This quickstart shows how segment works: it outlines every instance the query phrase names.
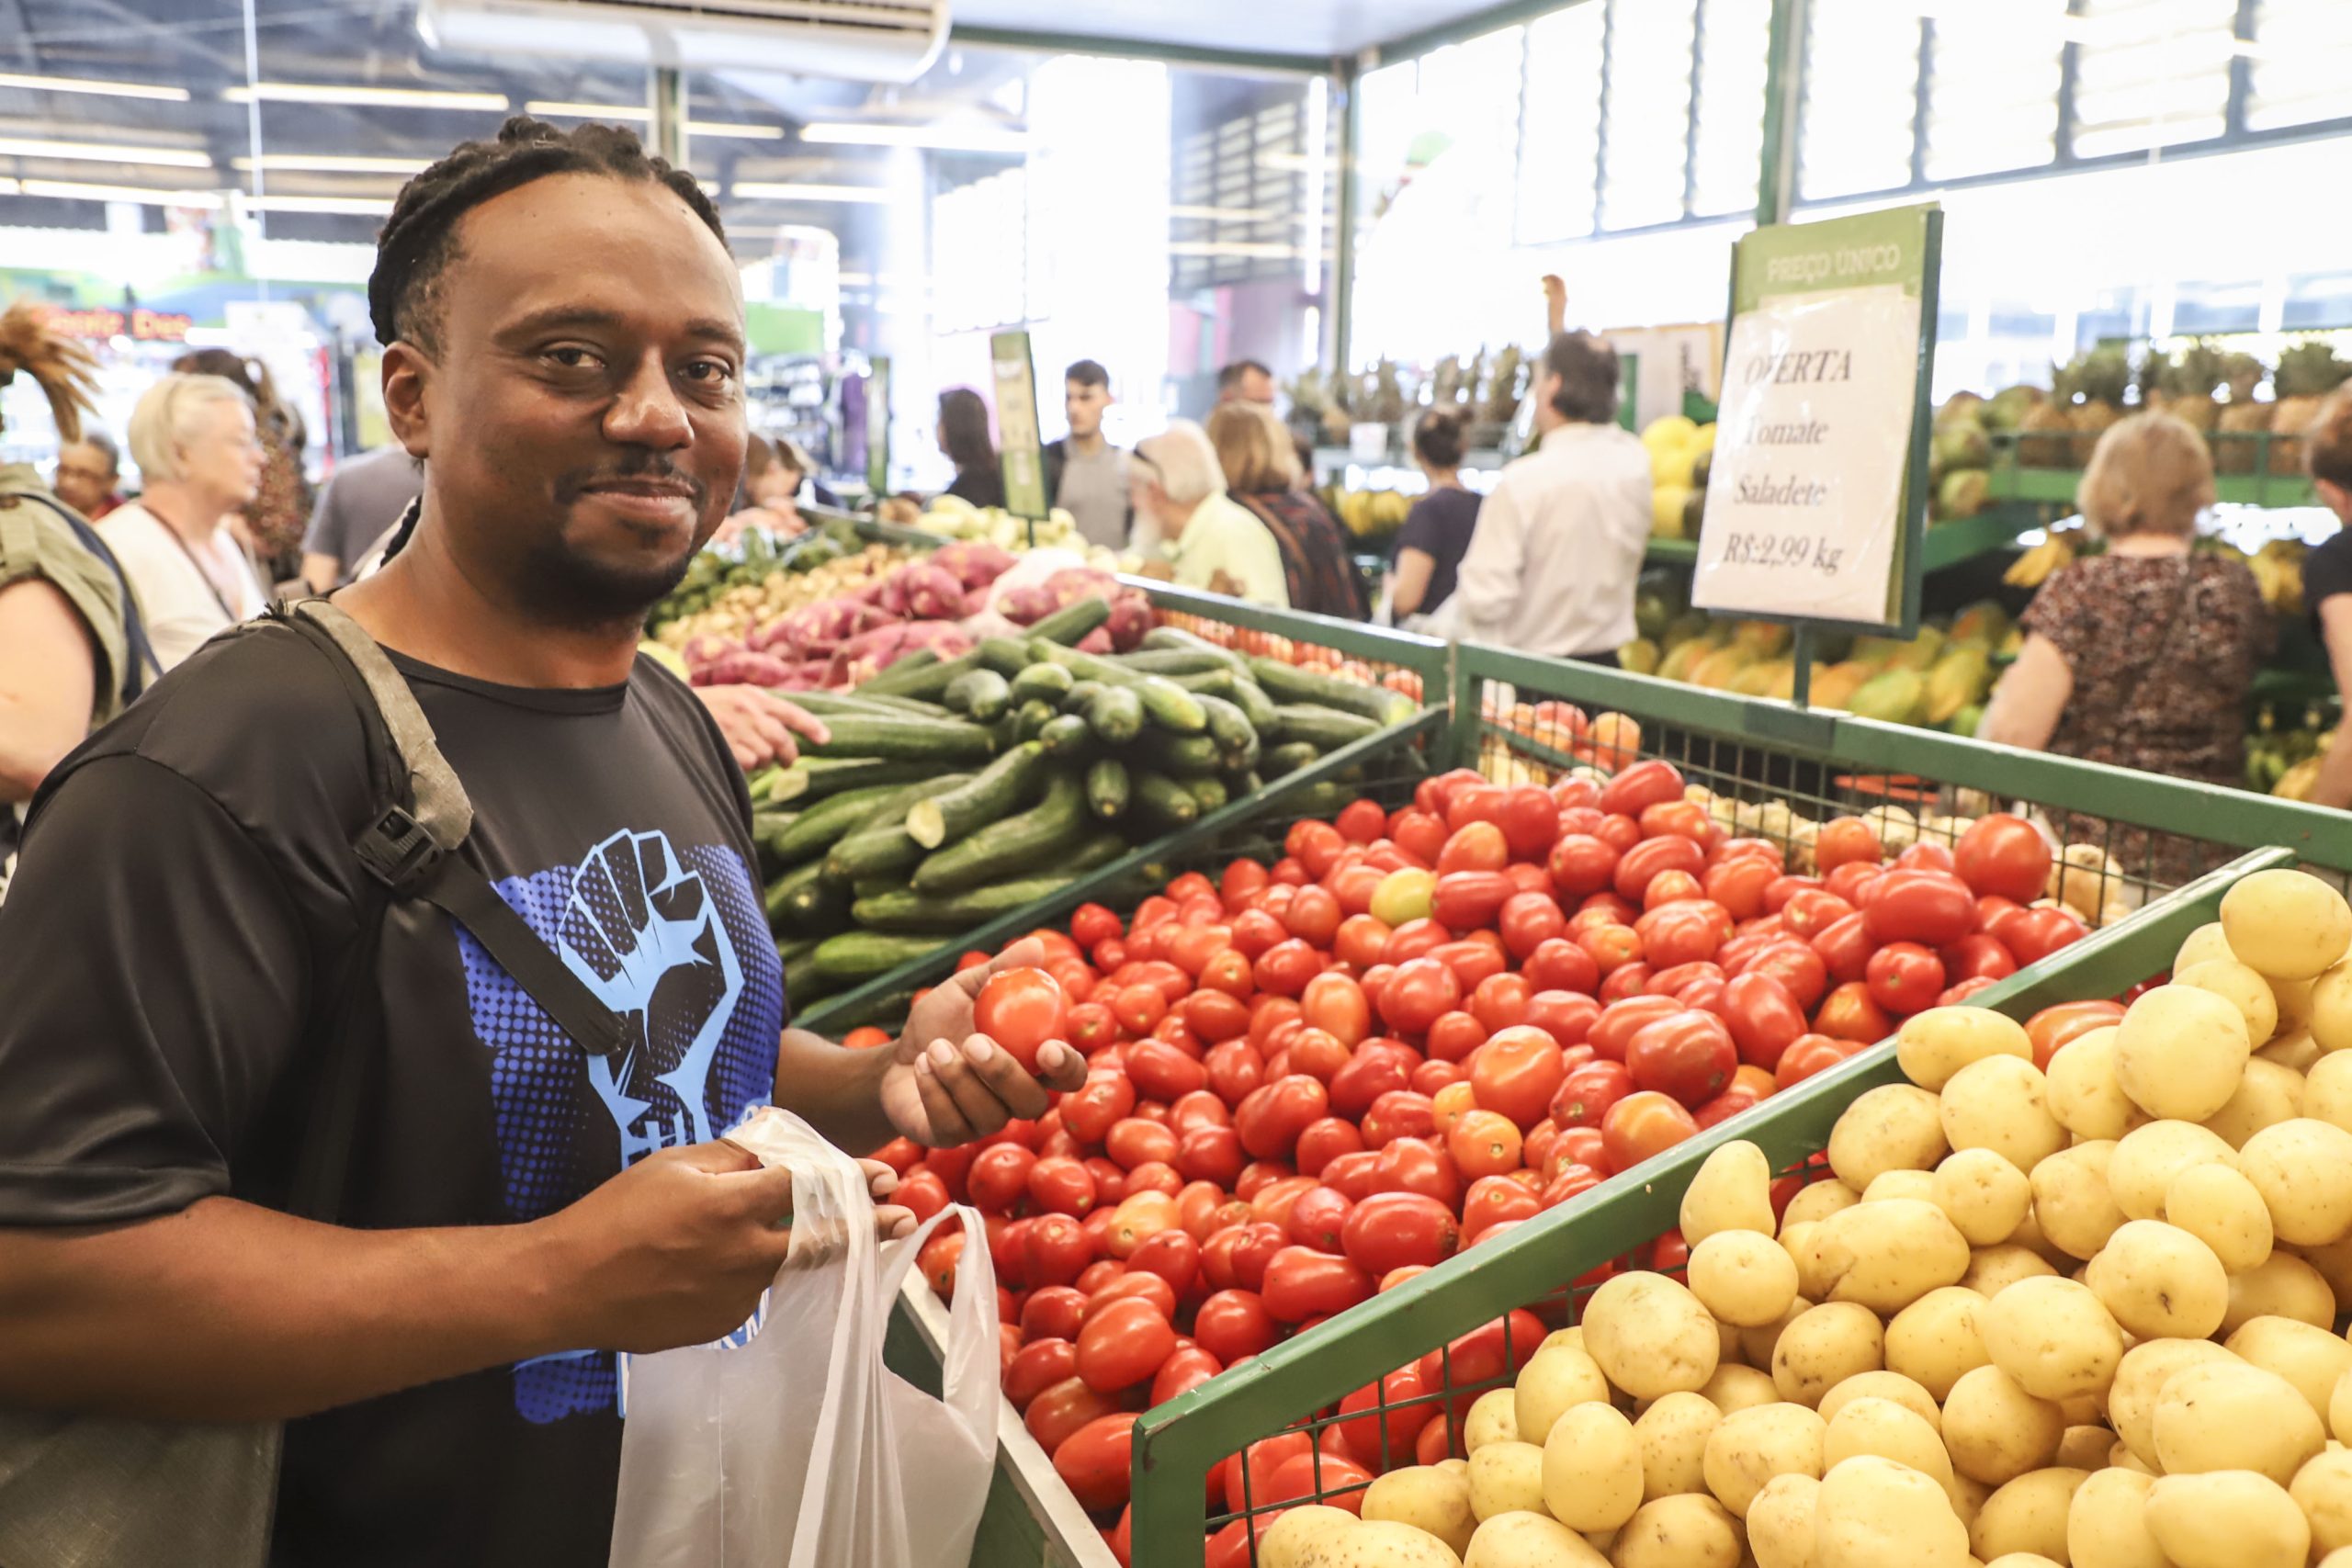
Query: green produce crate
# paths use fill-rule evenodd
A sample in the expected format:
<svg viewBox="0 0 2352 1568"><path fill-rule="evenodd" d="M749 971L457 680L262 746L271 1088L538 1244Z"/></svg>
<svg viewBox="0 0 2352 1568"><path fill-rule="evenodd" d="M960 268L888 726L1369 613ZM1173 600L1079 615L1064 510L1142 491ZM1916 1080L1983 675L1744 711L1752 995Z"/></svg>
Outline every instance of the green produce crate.
<svg viewBox="0 0 2352 1568"><path fill-rule="evenodd" d="M1949 842L1953 828L1934 823L1918 834L1920 816L1960 818L2004 808L2041 818L2082 861L2068 886L2095 924L2101 910L2125 910L2250 849L2278 845L2340 876L2352 871L2352 815L2253 793L1980 742L1930 730L1712 691L1672 682L1466 643L1457 648L1453 705L1470 722L1457 725L1453 761L1501 780L1519 775L1515 763L1544 777L1581 762L1567 716L1541 709L1545 701L1568 703L1591 716L1615 711L1639 721L1638 756L1671 760L1689 780L1735 802L1737 830L1779 840L1796 864L1807 835L1803 824L1763 807L1777 800L1805 819L1871 814L1898 840L1920 836Z"/></svg>
<svg viewBox="0 0 2352 1568"><path fill-rule="evenodd" d="M1785 1174L1825 1147L1837 1117L1864 1090L1901 1079L1890 1043L1851 1058L1483 1245L1139 1416L1133 1450L1133 1540L1151 1545L1136 1559L1155 1568L1187 1568L1204 1562L1206 1533L1234 1517L1204 1505L1206 1474L1221 1459L1282 1429L1303 1427L1319 1436L1341 1398L1518 1306L1535 1307L1550 1325L1569 1320L1581 1292L1572 1283L1602 1265L1645 1247L1678 1223L1680 1196L1706 1156L1725 1141L1749 1139ZM2058 1002L2111 997L2166 968L2188 932L2216 918L2222 896L2242 874L2294 863L2283 849L2254 851L1979 995L1974 1001L2019 1019ZM1449 1355L1441 1386L1403 1403L1434 1404L1508 1381L1453 1382ZM1244 1514L1264 1514L1280 1506L1251 1499Z"/></svg>

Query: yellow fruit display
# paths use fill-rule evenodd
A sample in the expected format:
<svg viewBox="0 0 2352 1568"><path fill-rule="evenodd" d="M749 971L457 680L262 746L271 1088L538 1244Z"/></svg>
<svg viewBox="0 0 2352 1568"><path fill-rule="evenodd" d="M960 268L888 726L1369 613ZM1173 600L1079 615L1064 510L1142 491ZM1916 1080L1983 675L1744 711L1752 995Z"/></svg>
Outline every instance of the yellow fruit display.
<svg viewBox="0 0 2352 1568"><path fill-rule="evenodd" d="M1653 490L1652 537L1663 539L1679 539L1685 537L1684 525L1686 505L1691 492L1687 484L1660 482Z"/></svg>

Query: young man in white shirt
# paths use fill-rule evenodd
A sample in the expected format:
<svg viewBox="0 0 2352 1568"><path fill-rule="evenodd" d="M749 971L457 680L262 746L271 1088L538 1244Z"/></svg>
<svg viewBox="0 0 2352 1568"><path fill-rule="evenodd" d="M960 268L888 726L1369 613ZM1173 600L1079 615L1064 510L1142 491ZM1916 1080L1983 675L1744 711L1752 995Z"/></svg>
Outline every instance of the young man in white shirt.
<svg viewBox="0 0 2352 1568"><path fill-rule="evenodd" d="M1651 478L1647 454L1638 438L1615 424L1619 381L1618 355L1601 340L1582 332L1555 333L1538 367L1537 450L1508 465L1482 506L1453 601L1460 637L1532 653L1615 664L1616 649L1634 637L1634 596L1651 527Z"/></svg>

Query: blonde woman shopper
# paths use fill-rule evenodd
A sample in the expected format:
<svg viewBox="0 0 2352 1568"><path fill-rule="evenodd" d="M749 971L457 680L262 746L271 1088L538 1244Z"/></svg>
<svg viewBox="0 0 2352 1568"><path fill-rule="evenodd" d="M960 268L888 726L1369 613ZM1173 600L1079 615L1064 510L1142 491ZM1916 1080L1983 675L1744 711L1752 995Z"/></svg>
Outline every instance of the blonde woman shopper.
<svg viewBox="0 0 2352 1568"><path fill-rule="evenodd" d="M228 518L253 500L260 484L265 456L250 400L236 384L221 377L171 374L142 394L129 425L129 443L145 488L140 499L110 513L100 528L139 597L157 659L165 670L175 667L216 633L263 612L267 601L254 561L226 525Z"/></svg>
<svg viewBox="0 0 2352 1568"><path fill-rule="evenodd" d="M1162 548L1176 584L1284 608L1291 606L1280 548L1263 521L1228 496L1216 453L1199 424L1178 419L1164 431L1137 444L1130 464L1130 486L1140 546Z"/></svg>

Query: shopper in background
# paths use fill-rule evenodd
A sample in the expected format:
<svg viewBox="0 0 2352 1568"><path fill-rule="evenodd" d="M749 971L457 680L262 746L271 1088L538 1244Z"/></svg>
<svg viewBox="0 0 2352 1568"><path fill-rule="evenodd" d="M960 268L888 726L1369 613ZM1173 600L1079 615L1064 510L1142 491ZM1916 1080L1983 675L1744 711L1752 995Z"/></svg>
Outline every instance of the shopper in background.
<svg viewBox="0 0 2352 1568"><path fill-rule="evenodd" d="M103 434L85 427L79 439L62 444L55 467L54 493L93 524L123 503L125 498L119 491L119 453L114 442Z"/></svg>
<svg viewBox="0 0 2352 1568"><path fill-rule="evenodd" d="M746 441L741 276L703 188L610 125L556 129L522 117L413 178L385 221L369 292L390 419L427 472L418 519L379 572L334 596L405 680L473 808L459 860L500 886L534 939L616 1016L622 1040L591 1057L441 908L388 890L353 850L353 833L382 808L363 710L337 666L299 631L269 622L209 645L74 755L35 804L0 946L0 1407L187 1421L287 1421L276 1497L274 1568L604 1568L610 1555L622 1435L616 1350L648 1353L740 1332L785 1258L825 1239L789 1229L792 1180L719 1140L741 1115L772 1098L855 1154L899 1137L954 1146L1046 1111L1048 1091L1080 1087L1084 1061L1049 1041L1034 1077L972 1026L972 1000L988 972L1043 960L1034 942L928 993L895 1046L851 1052L786 1024L783 971L762 919L745 781L687 688L637 649L644 615L682 576L733 495ZM335 1164L345 1199L333 1224L283 1213L317 1134L313 1085L344 1059L364 1065L368 1092Z"/></svg>
<svg viewBox="0 0 2352 1568"><path fill-rule="evenodd" d="M2194 524L2215 496L2212 465L2204 436L2177 417L2149 412L2126 418L2102 434L2079 485L2077 502L2093 534L2108 541L2106 552L2070 564L2042 586L2019 623L2027 634L2016 661L1997 686L1976 734L1979 739L2221 785L2243 781L2246 694L2275 634L2253 574L2238 558L2191 552ZM2104 841L2128 874L2182 881L2201 868L2195 843L2118 827L2109 841L2104 825L2084 818L2077 828L2061 814L2064 841Z"/></svg>
<svg viewBox="0 0 2352 1568"><path fill-rule="evenodd" d="M310 489L302 465L308 435L299 410L280 397L266 364L219 347L207 347L184 355L172 365L175 373L219 376L237 384L250 398L264 454L261 479L254 494L239 507L250 545L270 584L294 578L300 572L303 540L311 512Z"/></svg>
<svg viewBox="0 0 2352 1568"><path fill-rule="evenodd" d="M1283 608L1291 607L1283 557L1274 537L1261 517L1229 497L1216 452L1200 424L1176 419L1165 430L1138 443L1131 465L1131 494L1137 520L1137 537L1164 549L1174 583Z"/></svg>
<svg viewBox="0 0 2352 1568"><path fill-rule="evenodd" d="M1069 510L1081 536L1090 543L1115 550L1127 548L1132 522L1127 453L1109 445L1102 433L1103 416L1113 401L1106 369L1092 359L1073 362L1065 374L1065 412L1069 435L1046 446L1043 452L1048 503Z"/></svg>
<svg viewBox="0 0 2352 1568"><path fill-rule="evenodd" d="M254 500L267 460L248 396L238 384L217 376L174 373L162 378L140 398L129 425L130 448L145 484L141 496L111 513L101 529L138 595L156 658L166 671L180 663L213 635L261 613L268 602L257 565L228 525L232 514Z"/></svg>
<svg viewBox="0 0 2352 1568"><path fill-rule="evenodd" d="M1639 440L1615 423L1619 391L1619 357L1590 333L1556 333L1546 347L1536 376L1538 449L1507 466L1484 502L1458 573L1455 617L1460 636L1527 652L1615 666L1617 649L1634 637L1634 590L1650 535L1652 511L1650 461Z"/></svg>
<svg viewBox="0 0 2352 1568"><path fill-rule="evenodd" d="M353 456L338 465L321 491L303 545L302 578L313 592L322 593L353 579L369 552L400 520L406 508L423 493L423 465L397 443Z"/></svg>
<svg viewBox="0 0 2352 1568"><path fill-rule="evenodd" d="M944 493L958 497L977 508L1003 507L1005 497L998 455L992 443L988 409L977 392L964 387L944 390L939 395L937 437L940 451L955 465L956 477Z"/></svg>
<svg viewBox="0 0 2352 1568"><path fill-rule="evenodd" d="M1243 359L1226 366L1217 374L1218 403L1223 404L1238 401L1272 407L1276 400L1276 387L1272 370L1262 363L1252 359Z"/></svg>
<svg viewBox="0 0 2352 1568"><path fill-rule="evenodd" d="M1428 617L1444 605L1455 590L1459 566L1472 538L1482 498L1464 486L1459 474L1464 443L1461 416L1448 410L1432 410L1419 416L1412 435L1413 455L1428 483L1427 492L1414 502L1396 538L1395 568L1389 592L1391 613L1399 625L1408 625L1410 617Z"/></svg>
<svg viewBox="0 0 2352 1568"><path fill-rule="evenodd" d="M1362 621L1370 614L1362 577L1353 565L1348 535L1316 495L1303 488L1302 474L1288 432L1268 406L1248 401L1221 404L1211 412L1206 428L1232 498L1260 519L1274 537L1282 557L1291 609Z"/></svg>
<svg viewBox="0 0 2352 1568"><path fill-rule="evenodd" d="M2342 525L2337 533L2306 554L2302 567L2304 607L2325 650L2341 695L2352 703L2352 383L2329 395L2308 429L2304 457L2319 502L2333 511ZM2352 722L2339 722L2323 760L2310 802L2340 809L2352 806Z"/></svg>

